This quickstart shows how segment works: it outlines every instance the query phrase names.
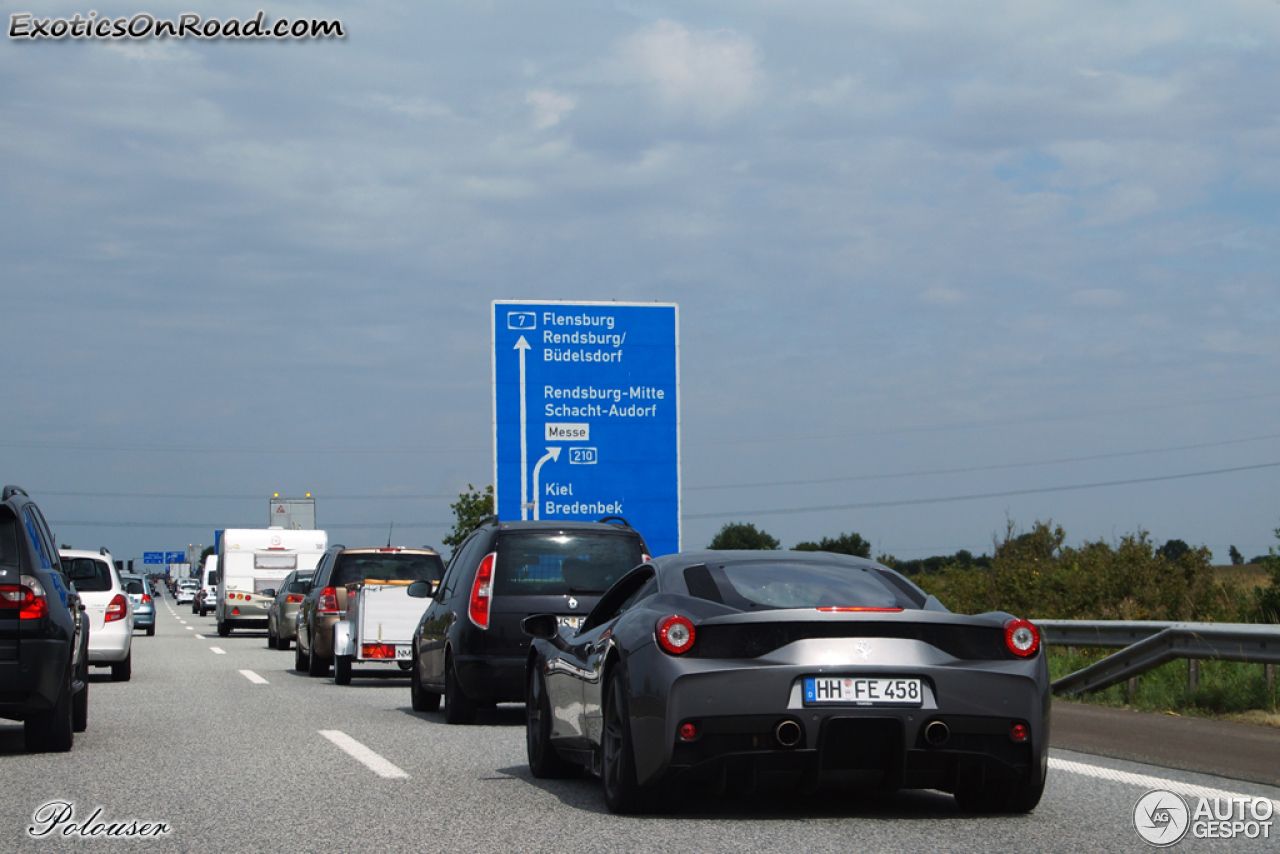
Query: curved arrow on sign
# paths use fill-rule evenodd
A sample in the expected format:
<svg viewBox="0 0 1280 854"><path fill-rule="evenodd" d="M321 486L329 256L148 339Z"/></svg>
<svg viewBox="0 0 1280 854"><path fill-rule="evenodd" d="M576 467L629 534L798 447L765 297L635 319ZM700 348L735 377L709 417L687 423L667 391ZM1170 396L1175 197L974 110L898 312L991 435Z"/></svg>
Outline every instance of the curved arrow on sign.
<svg viewBox="0 0 1280 854"><path fill-rule="evenodd" d="M553 460L557 461L561 451L561 447L547 447L548 453L541 458L535 466L533 472L533 520L539 520L540 496L540 489L539 485L540 471L543 465L549 460Z"/></svg>

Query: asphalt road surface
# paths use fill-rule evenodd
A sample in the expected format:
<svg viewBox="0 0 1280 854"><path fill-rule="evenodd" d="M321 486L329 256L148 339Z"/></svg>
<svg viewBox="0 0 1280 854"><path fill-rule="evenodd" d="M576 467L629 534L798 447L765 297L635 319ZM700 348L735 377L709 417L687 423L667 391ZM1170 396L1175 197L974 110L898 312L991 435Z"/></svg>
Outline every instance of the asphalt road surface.
<svg viewBox="0 0 1280 854"><path fill-rule="evenodd" d="M1192 797L1205 791L1280 800L1280 789L1255 782L1055 749L1045 799L1029 816L974 818L958 812L950 795L914 791L877 799L834 793L805 798L705 799L686 803L673 814L639 818L615 817L606 810L597 780L536 781L525 765L522 706L500 706L469 727L449 727L439 715L412 712L406 677L362 678L360 667L350 687L292 672L293 653L267 649L264 631L217 638L212 616L201 618L165 599L159 604L156 636L134 635L133 681L113 684L106 669L92 671L88 731L77 735L70 754L25 754L21 726L0 721L0 851L333 852L628 852L871 852L875 851L1086 852L1151 851L1133 828L1134 805L1149 789L1170 788ZM100 808L99 822L165 822L171 831L160 838L78 838L59 835L66 823L40 839L30 835L40 806L55 801L73 805L77 824ZM1171 850L1279 851L1280 809L1267 840L1185 838Z"/></svg>

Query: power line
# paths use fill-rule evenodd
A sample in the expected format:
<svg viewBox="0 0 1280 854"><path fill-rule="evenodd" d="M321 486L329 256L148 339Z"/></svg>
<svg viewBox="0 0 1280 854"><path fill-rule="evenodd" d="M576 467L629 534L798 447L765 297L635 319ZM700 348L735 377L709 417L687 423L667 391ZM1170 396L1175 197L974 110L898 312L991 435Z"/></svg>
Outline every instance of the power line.
<svg viewBox="0 0 1280 854"><path fill-rule="evenodd" d="M895 479L913 477L1001 470L1146 455L1223 446L1280 438L1280 434L1272 434L1264 436L1187 445L1148 450L1129 451L1041 461L907 472L816 479L685 487L685 491L704 491L713 490L826 484L870 480Z"/></svg>
<svg viewBox="0 0 1280 854"><path fill-rule="evenodd" d="M250 524L244 524L197 522L183 523L84 521L50 520L49 524L53 527L89 527L114 528L171 529L205 528L210 529L243 528L256 528L261 527ZM325 525L320 530L363 529L386 529L387 522L375 523L348 523ZM453 523L404 523L396 522L395 529L453 528Z"/></svg>
<svg viewBox="0 0 1280 854"><path fill-rule="evenodd" d="M130 452L198 453L217 454L432 454L491 453L492 447L480 448L467 447L459 448L353 448L349 447L331 448L250 448L158 445L144 446L67 443L17 442L0 441L0 447L26 449L79 450Z"/></svg>
<svg viewBox="0 0 1280 854"><path fill-rule="evenodd" d="M253 494L195 494L159 493L97 492L39 490L41 495L65 497L136 498L243 500L274 500L259 493ZM458 494L386 495L311 495L324 500L453 500L458 498Z"/></svg>
<svg viewBox="0 0 1280 854"><path fill-rule="evenodd" d="M1180 474L1072 485L1015 490L956 496L804 507L800 508L753 510L684 515L685 519L689 520L800 514L839 510L855 510L933 504L1078 490L1167 481L1270 468L1280 467L1280 462L1262 464Z"/></svg>

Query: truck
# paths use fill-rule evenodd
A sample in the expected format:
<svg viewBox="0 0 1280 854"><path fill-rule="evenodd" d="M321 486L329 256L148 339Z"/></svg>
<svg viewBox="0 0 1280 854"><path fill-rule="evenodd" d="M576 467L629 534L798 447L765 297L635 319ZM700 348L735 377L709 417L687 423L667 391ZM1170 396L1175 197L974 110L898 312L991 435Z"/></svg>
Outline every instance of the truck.
<svg viewBox="0 0 1280 854"><path fill-rule="evenodd" d="M410 584L425 583L433 590L443 576L444 566L438 553L430 549L389 548L344 550L340 555L348 560L347 572L356 571L359 579L345 584L347 593L345 614L335 623L333 640L335 684L350 684L353 665L366 663L395 664L405 671L411 666L413 634L428 604L428 599L408 595Z"/></svg>
<svg viewBox="0 0 1280 854"><path fill-rule="evenodd" d="M321 530L288 530L272 526L266 529L226 529L218 543L216 600L215 611L218 635L225 638L235 629L266 629L268 610L276 590L288 574L295 569L314 569L327 547L327 533Z"/></svg>

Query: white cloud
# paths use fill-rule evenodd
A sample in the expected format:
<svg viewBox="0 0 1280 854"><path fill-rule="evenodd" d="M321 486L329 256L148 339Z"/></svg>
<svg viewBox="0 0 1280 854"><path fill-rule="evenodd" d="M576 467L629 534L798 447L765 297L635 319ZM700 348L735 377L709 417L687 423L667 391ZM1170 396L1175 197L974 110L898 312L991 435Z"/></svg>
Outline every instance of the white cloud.
<svg viewBox="0 0 1280 854"><path fill-rule="evenodd" d="M758 61L754 44L751 40L733 31L721 30L706 32L693 31L674 21L663 20L634 34L623 45L623 58L631 74L653 86L661 100L669 106L692 110L707 118L722 118L742 108L753 96L759 76Z"/></svg>
<svg viewBox="0 0 1280 854"><path fill-rule="evenodd" d="M552 127L559 123L565 116L575 109L577 102L576 96L560 93L550 90L536 90L528 92L524 102L534 108L534 129L539 130L544 130Z"/></svg>

